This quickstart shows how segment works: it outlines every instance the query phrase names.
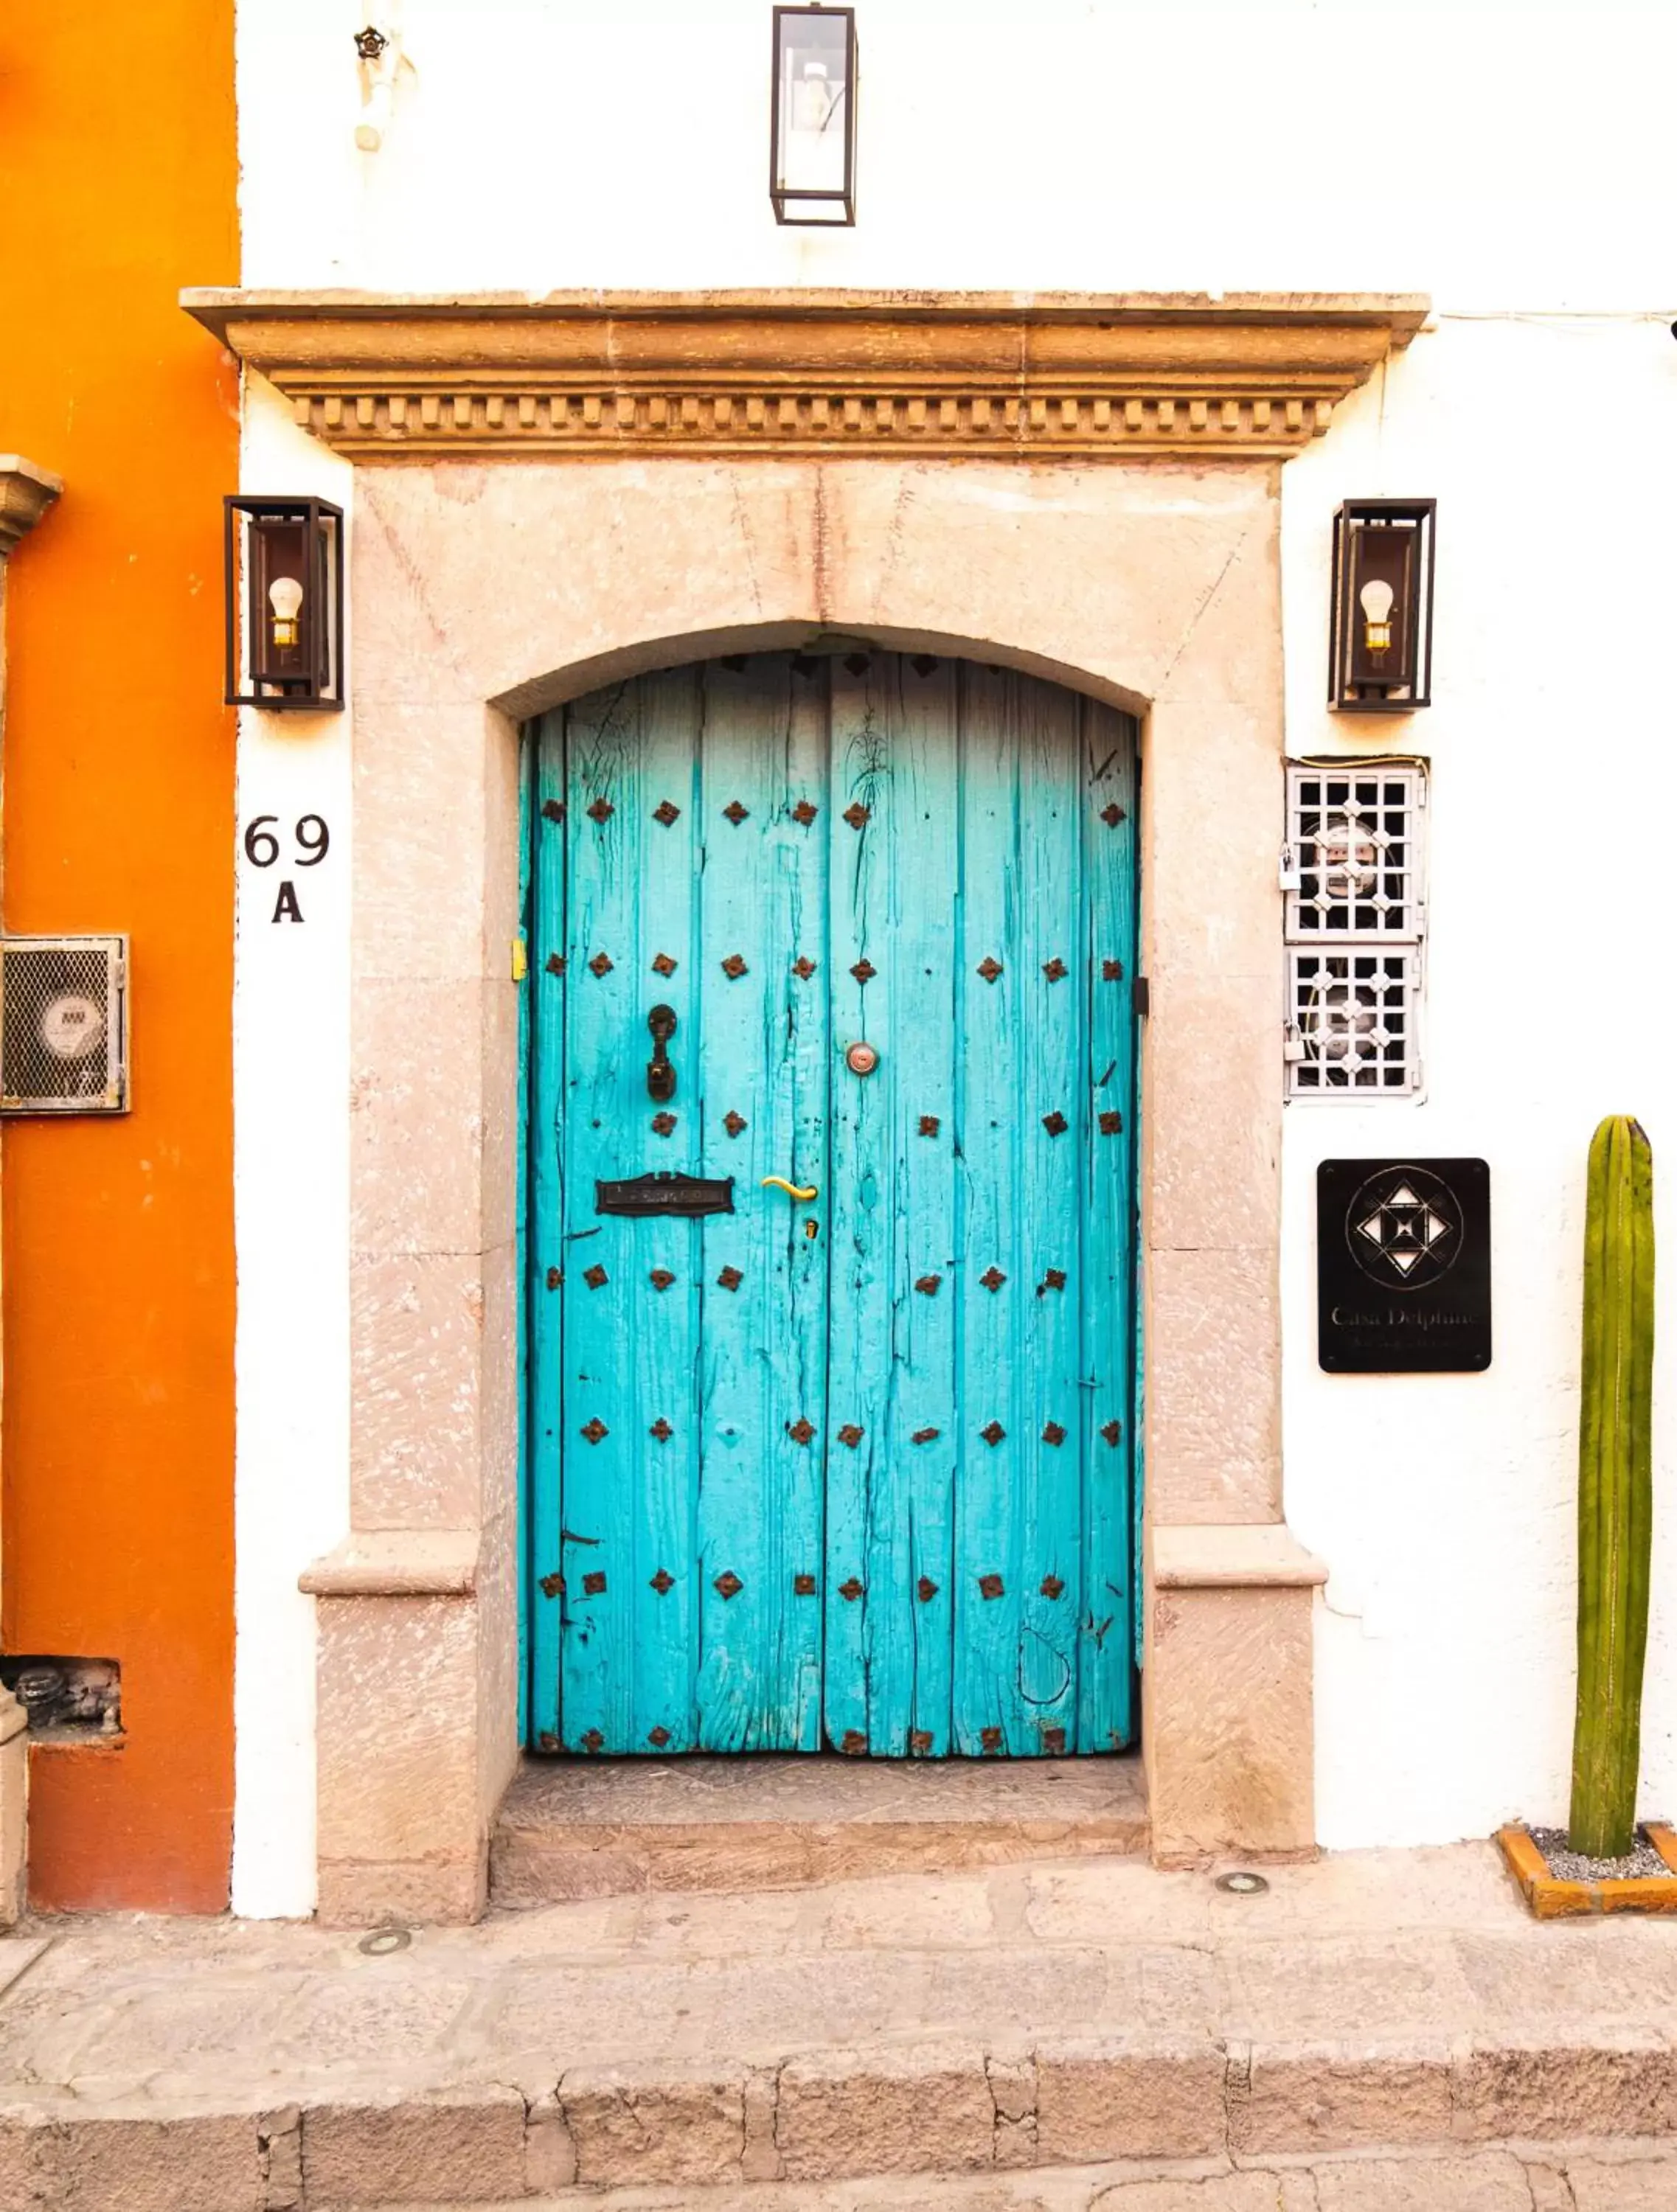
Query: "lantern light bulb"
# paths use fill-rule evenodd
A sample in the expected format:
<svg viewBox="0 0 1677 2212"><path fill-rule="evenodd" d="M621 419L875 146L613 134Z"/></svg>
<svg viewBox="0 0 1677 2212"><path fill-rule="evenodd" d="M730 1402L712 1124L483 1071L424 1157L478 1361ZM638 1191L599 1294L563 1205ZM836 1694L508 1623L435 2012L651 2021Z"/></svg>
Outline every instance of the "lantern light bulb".
<svg viewBox="0 0 1677 2212"><path fill-rule="evenodd" d="M1370 653L1381 653L1388 649L1391 643L1390 615L1395 594L1393 586L1383 579L1375 578L1362 586L1358 597L1365 618L1365 649Z"/></svg>
<svg viewBox="0 0 1677 2212"><path fill-rule="evenodd" d="M298 642L298 617L304 595L303 586L295 578L282 575L270 585L268 595L272 610L271 638L275 648L294 647Z"/></svg>
<svg viewBox="0 0 1677 2212"><path fill-rule="evenodd" d="M836 88L831 84L826 63L817 59L805 59L800 79L794 84L792 119L793 130L824 131L830 123L836 104Z"/></svg>

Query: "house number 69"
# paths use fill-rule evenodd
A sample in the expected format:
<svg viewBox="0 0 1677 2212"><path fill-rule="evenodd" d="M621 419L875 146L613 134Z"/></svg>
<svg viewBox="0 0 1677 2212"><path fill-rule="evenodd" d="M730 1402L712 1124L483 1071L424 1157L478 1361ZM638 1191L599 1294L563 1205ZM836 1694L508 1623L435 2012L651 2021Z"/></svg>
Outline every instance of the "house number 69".
<svg viewBox="0 0 1677 2212"><path fill-rule="evenodd" d="M243 845L246 859L254 866L265 869L276 864L280 855L280 841L271 825L277 822L277 816L266 814L253 817L244 832ZM330 848L330 832L326 822L319 814L309 813L299 818L292 832L299 852L295 863L300 868L316 866L325 858Z"/></svg>
<svg viewBox="0 0 1677 2212"><path fill-rule="evenodd" d="M281 842L275 827L279 818L271 813L252 817L244 831L243 848L246 858L253 867L264 870L275 865L280 858ZM295 866L300 869L317 866L326 857L330 846L330 830L323 816L311 812L297 819L292 833L295 848ZM271 921L301 923L304 920L294 881L288 878L280 882Z"/></svg>

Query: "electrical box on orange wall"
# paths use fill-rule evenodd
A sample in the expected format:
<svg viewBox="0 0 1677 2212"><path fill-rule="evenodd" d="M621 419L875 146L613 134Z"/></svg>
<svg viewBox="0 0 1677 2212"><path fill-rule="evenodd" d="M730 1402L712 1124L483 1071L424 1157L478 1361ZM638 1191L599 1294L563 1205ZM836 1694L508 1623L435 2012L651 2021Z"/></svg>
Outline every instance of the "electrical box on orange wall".
<svg viewBox="0 0 1677 2212"><path fill-rule="evenodd" d="M128 939L121 935L0 938L0 1111L9 1115L120 1114L128 1108Z"/></svg>

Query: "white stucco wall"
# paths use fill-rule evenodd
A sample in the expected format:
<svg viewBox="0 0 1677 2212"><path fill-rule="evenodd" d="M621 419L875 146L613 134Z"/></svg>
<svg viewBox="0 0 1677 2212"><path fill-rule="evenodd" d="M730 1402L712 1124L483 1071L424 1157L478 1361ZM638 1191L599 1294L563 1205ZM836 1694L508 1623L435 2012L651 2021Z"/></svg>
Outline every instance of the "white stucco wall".
<svg viewBox="0 0 1677 2212"><path fill-rule="evenodd" d="M1677 1147L1677 1073L1657 953L1668 938L1665 842L1677 781L1666 656L1677 591L1677 348L1670 338L1668 88L1677 75L1677 9L1258 0L1235 9L1083 0L860 0L860 223L844 234L777 229L766 201L768 0L405 0L406 73L384 150L354 150L359 91L350 35L368 12L337 0L243 0L238 21L246 283L411 290L811 283L949 288L1425 289L1439 319L1283 477L1289 749L1416 750L1433 761L1431 944L1424 1104L1289 1109L1285 1124L1285 1441L1287 1516L1332 1571L1317 1626L1320 1829L1330 1844L1444 1839L1563 1810L1570 1740L1577 1297L1584 1148L1601 1113L1636 1110L1660 1146ZM303 931L276 930L242 900L236 1019L240 1265L240 1751L235 1903L247 1912L307 1911L312 1886L312 1638L295 1573L340 1534L345 1516L349 716L289 725L245 718L240 812L326 813L335 838ZM1325 1154L1480 1152L1493 1166L1498 1358L1483 1377L1328 1379L1315 1367L1314 1167ZM1424 494L1439 500L1436 708L1364 734L1323 707L1328 517L1344 496ZM1677 1813L1677 1503L1662 1515L1644 1768L1646 1807ZM348 471L258 395L246 417L246 485L344 495ZM1662 1503L1676 1474L1668 1419L1658 1433ZM1677 1322L1661 1352L1668 1401Z"/></svg>
<svg viewBox="0 0 1677 2212"><path fill-rule="evenodd" d="M1370 0L1252 0L1226 8L1161 0L860 0L859 225L849 234L777 229L767 203L769 0L241 0L239 13L245 282L265 286L348 283L388 289L784 283L1100 289L1428 289L1443 305L1616 307L1642 304L1662 270L1669 86L1677 46L1671 9ZM376 156L354 149L359 92L350 32L399 11L408 56L392 131ZM1363 179L1351 155L1360 136L1370 154Z"/></svg>
<svg viewBox="0 0 1677 2212"><path fill-rule="evenodd" d="M349 1520L349 1182L350 716L240 713L238 893L234 1024L236 1252L237 1256L234 1911L258 1916L304 1916L314 1908L314 1603L298 1591L298 1574L343 1536ZM246 489L327 497L348 507L352 470L294 427L285 402L255 378L247 386L241 468ZM327 822L331 845L319 865L295 867L295 824L311 813ZM282 855L271 866L252 866L242 851L247 825L271 815ZM272 920L282 881L293 882L302 922Z"/></svg>
<svg viewBox="0 0 1677 2212"><path fill-rule="evenodd" d="M1677 1049L1664 1016L1669 829L1677 805L1676 717L1650 665L1671 632L1675 562L1662 519L1677 498L1677 349L1662 322L1444 319L1386 380L1346 406L1329 436L1284 472L1288 744L1295 753L1399 744L1431 757L1431 891L1425 1103L1289 1109L1285 1122L1285 1481L1288 1520L1332 1569L1318 1625L1318 1795L1325 1843L1419 1842L1483 1832L1511 1814L1564 1818L1571 1759L1579 1295L1585 1149L1603 1113L1636 1112L1656 1143L1660 1234L1677 1239ZM1492 1165L1496 1361L1485 1376L1329 1378L1315 1364L1314 1170L1325 1155L1480 1154ZM1435 707L1358 740L1323 705L1329 517L1346 493L1434 494L1439 501ZM1656 1383L1657 1553L1643 1773L1647 1809L1677 1806L1677 1309L1668 1289Z"/></svg>

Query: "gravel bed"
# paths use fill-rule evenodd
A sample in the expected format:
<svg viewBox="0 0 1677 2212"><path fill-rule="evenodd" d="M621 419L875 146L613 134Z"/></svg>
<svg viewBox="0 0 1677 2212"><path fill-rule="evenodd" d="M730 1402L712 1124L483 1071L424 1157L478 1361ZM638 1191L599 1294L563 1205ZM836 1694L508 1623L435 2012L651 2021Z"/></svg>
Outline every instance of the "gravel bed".
<svg viewBox="0 0 1677 2212"><path fill-rule="evenodd" d="M1665 1875L1671 1872L1648 1837L1644 1827L1638 1826L1632 1851L1625 1856L1594 1858L1568 1850L1566 1829L1533 1827L1528 1833L1546 1860L1550 1875L1558 1879L1583 1881Z"/></svg>

